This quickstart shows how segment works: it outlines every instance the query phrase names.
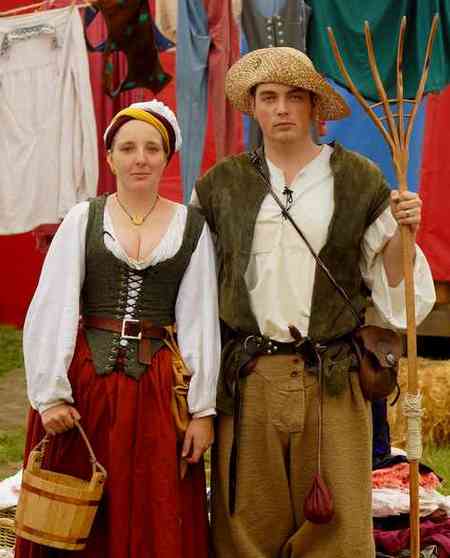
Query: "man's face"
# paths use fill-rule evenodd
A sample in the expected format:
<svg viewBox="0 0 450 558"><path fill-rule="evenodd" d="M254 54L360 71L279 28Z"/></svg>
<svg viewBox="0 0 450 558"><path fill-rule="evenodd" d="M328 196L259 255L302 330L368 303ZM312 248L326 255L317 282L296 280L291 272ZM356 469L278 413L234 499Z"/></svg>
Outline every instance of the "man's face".
<svg viewBox="0 0 450 558"><path fill-rule="evenodd" d="M254 96L254 116L260 125L264 138L273 142L286 143L295 143L303 140L310 136L313 113L312 97L310 92L290 86L274 83L258 84Z"/></svg>

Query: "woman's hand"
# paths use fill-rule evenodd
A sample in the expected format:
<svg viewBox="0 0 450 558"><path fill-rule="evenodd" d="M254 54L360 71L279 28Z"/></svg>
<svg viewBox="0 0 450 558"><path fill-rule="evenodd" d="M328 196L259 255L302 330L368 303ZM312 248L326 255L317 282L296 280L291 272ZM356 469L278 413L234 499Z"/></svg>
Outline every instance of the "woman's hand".
<svg viewBox="0 0 450 558"><path fill-rule="evenodd" d="M182 459L191 464L198 463L206 450L212 445L214 439L213 416L209 416L205 417L192 419L187 429L184 440L182 451Z"/></svg>
<svg viewBox="0 0 450 558"><path fill-rule="evenodd" d="M68 404L64 403L55 406L48 409L41 414L42 423L46 433L53 435L67 431L75 426L75 421L77 421L81 418L76 408Z"/></svg>
<svg viewBox="0 0 450 558"><path fill-rule="evenodd" d="M391 193L390 203L392 215L399 225L409 225L413 234L416 234L421 222L421 212L422 202L419 196L415 193L407 191L400 193L394 189Z"/></svg>

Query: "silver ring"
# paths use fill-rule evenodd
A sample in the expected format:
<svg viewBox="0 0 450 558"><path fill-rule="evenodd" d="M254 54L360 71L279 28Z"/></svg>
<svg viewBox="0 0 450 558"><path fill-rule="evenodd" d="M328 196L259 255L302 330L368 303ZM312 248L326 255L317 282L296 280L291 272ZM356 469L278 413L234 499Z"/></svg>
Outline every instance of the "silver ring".
<svg viewBox="0 0 450 558"><path fill-rule="evenodd" d="M410 210L406 210L406 217L409 218L410 214Z"/></svg>

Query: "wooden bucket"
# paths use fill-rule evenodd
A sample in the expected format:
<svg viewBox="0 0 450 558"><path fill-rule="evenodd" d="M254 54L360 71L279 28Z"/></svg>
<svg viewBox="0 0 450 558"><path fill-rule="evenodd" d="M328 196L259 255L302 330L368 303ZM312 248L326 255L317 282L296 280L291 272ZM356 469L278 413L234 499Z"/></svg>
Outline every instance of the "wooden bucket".
<svg viewBox="0 0 450 558"><path fill-rule="evenodd" d="M89 452L93 470L91 480L87 481L68 475L41 469L42 458L49 440L48 434L32 451L23 474L21 490L16 513L15 527L16 535L33 542L55 548L69 550L81 550L85 548L92 524L101 498L106 477L106 471L97 461L91 446L81 425L76 423Z"/></svg>

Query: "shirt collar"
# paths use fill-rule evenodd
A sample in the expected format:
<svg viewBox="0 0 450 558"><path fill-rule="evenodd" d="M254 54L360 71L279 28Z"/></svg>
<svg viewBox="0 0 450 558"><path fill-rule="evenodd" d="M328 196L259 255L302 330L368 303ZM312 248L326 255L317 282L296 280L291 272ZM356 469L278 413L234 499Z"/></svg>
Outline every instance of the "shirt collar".
<svg viewBox="0 0 450 558"><path fill-rule="evenodd" d="M324 144L319 154L297 173L290 186L291 189L295 191L301 180L301 189L303 189L311 184L319 182L328 177L331 173L330 162L330 158L334 147ZM283 171L275 165L266 157L267 166L269 171L271 183L274 190L281 191L286 187Z"/></svg>

